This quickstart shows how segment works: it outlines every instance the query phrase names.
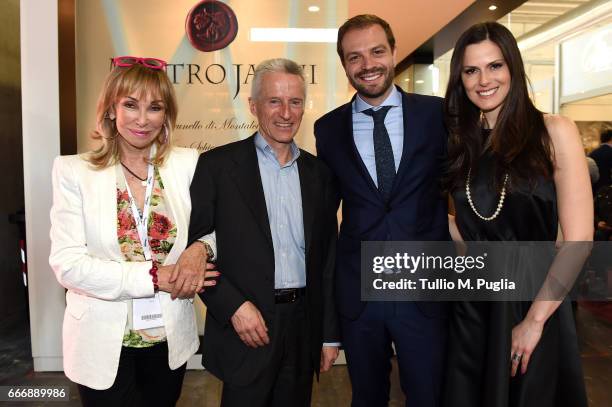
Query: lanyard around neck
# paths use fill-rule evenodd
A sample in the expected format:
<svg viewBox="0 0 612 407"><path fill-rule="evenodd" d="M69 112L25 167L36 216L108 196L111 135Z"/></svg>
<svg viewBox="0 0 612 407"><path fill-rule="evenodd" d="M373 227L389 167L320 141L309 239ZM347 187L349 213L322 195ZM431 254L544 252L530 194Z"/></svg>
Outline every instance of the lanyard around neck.
<svg viewBox="0 0 612 407"><path fill-rule="evenodd" d="M148 235L148 224L150 213L150 206L154 181L154 165L149 161L147 177L145 197L142 214L139 211L135 200L131 192L128 182L126 181L126 186L130 201L132 213L136 224L137 230L142 247L144 256L147 261L152 259L150 245ZM154 149L152 146L150 160L155 153Z"/></svg>

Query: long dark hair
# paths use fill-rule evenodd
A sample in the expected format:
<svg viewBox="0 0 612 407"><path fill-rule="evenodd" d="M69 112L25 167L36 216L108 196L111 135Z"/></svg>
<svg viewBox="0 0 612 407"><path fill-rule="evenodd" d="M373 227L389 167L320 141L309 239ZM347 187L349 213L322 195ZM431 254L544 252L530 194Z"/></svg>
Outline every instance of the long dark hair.
<svg viewBox="0 0 612 407"><path fill-rule="evenodd" d="M500 110L495 127L492 131L487 145L493 154L497 164L494 179L495 187L500 190L505 172L510 175L510 186L516 186L517 182L523 180L533 187L540 177L550 178L553 173L553 154L550 137L545 126L543 115L533 104L528 93L528 81L519 49L516 41L511 32L502 25L495 22L486 22L474 25L462 34L455 46L451 61L450 74L444 105L445 120L449 135L449 163L445 186L447 191L451 191L462 186L470 169L477 171L477 161L485 149L481 128L480 109L469 100L462 82L462 72L464 55L467 46L489 40L496 44L500 49L510 72L511 81L509 91Z"/></svg>

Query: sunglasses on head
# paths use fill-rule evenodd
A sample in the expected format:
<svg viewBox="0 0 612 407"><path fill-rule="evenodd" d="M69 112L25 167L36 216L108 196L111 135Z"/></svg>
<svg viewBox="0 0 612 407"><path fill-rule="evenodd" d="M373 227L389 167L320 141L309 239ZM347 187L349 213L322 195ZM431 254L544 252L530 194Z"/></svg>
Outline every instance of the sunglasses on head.
<svg viewBox="0 0 612 407"><path fill-rule="evenodd" d="M140 64L151 69L158 70L164 69L167 65L166 61L160 59L152 58L148 58L128 56L121 56L113 58L113 66L122 67L128 67L132 66L136 64Z"/></svg>

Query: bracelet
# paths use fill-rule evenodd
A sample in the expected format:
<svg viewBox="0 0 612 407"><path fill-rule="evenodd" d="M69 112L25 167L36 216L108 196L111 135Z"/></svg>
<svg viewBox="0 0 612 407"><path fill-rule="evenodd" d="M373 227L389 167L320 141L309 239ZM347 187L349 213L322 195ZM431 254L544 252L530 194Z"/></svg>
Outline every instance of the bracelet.
<svg viewBox="0 0 612 407"><path fill-rule="evenodd" d="M149 273L152 277L152 281L154 286L154 290L156 293L159 289L158 282L158 277L157 273L158 269L157 263L154 261L153 260L151 270L150 268Z"/></svg>

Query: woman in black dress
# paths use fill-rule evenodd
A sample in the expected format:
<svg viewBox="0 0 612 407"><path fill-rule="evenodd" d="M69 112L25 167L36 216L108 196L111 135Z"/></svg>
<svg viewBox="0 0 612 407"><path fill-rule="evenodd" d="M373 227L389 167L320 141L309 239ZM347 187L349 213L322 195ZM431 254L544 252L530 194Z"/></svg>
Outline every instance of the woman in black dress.
<svg viewBox="0 0 612 407"><path fill-rule="evenodd" d="M565 241L591 241L593 233L593 209L588 171L578 131L572 120L560 116L546 115L536 109L529 97L524 67L516 41L510 32L499 23L487 22L470 27L458 40L452 57L450 77L445 100L445 111L449 135L449 174L447 185L454 201L457 217L450 221L453 238L468 241L556 241L559 224ZM445 405L454 407L559 406L586 406L586 398L571 307L567 301L535 300L531 302L461 302L456 304L451 315Z"/></svg>

